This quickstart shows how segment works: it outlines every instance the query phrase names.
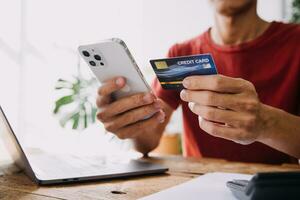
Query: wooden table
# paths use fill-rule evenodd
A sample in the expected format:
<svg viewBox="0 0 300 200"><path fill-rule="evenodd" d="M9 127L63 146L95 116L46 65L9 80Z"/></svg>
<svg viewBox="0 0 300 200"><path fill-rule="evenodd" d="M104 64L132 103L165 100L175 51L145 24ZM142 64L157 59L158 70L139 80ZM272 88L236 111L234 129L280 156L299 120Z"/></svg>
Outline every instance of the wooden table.
<svg viewBox="0 0 300 200"><path fill-rule="evenodd" d="M244 163L232 162L216 159L185 159L181 157L156 157L147 159L148 160L155 163L160 163L170 168L169 172L166 174L147 176L143 176L132 178L126 178L111 180L84 183L61 185L42 187L35 186L23 173L0 177L0 199L11 200L15 200L19 199L26 200L30 199L37 200L43 199L48 200L62 199L83 200L99 199L103 200L114 199L120 199L124 200L129 199L136 199L159 191L182 183L208 172L213 172L217 171L226 172L245 173L252 174L257 172L274 171L281 171L300 170L300 166L288 164L280 165L248 164Z"/></svg>

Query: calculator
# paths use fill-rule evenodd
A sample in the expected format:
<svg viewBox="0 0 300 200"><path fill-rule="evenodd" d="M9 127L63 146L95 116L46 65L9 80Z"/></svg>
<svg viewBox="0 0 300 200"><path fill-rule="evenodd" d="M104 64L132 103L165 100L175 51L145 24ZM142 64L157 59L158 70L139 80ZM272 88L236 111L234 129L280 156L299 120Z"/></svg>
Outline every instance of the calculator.
<svg viewBox="0 0 300 200"><path fill-rule="evenodd" d="M226 185L231 191L236 198L240 200L275 200L279 199L292 200L300 200L300 171L295 171L291 172L273 172L259 173L255 174L251 180L238 180L228 181Z"/></svg>

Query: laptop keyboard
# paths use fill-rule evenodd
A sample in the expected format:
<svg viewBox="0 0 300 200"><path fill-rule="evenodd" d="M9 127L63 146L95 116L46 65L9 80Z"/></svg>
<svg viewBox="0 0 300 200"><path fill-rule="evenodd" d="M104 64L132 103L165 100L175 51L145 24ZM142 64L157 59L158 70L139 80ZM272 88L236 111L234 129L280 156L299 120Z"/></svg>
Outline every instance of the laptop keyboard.
<svg viewBox="0 0 300 200"><path fill-rule="evenodd" d="M110 160L105 157L88 157L66 156L59 156L46 154L44 155L35 155L29 158L33 169L38 175L43 176L55 175L55 177L70 177L89 176L96 175L100 173L100 171L102 175L106 171L111 171L117 165L123 164L116 159L114 161Z"/></svg>

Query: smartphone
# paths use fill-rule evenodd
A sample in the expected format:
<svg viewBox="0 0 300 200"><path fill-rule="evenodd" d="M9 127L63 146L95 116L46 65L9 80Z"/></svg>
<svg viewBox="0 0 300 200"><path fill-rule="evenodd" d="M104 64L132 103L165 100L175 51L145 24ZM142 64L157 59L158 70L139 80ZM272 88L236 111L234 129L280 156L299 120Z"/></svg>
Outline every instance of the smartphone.
<svg viewBox="0 0 300 200"><path fill-rule="evenodd" d="M126 85L120 90L112 94L115 99L123 97L128 96L139 93L151 92L151 88L147 83L138 66L125 43L125 42L120 39L116 38L111 39L105 40L95 44L82 45L78 47L78 51L100 83L102 83L109 79L113 78L117 76L121 76L126 78Z"/></svg>

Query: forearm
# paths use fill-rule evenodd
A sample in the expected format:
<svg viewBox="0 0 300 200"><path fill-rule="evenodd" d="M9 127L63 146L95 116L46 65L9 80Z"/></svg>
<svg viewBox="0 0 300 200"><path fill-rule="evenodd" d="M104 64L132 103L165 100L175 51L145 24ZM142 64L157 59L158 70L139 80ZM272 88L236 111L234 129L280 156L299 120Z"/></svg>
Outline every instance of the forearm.
<svg viewBox="0 0 300 200"><path fill-rule="evenodd" d="M166 127L170 120L173 110L169 105L164 102L163 103L163 110L165 114L165 119L163 123L159 123L155 122L154 124L149 124L145 130L142 130L145 132L138 137L134 139L133 140L135 150L144 154L144 155L148 155L147 154L158 146L162 135Z"/></svg>
<svg viewBox="0 0 300 200"><path fill-rule="evenodd" d="M165 122L162 124L161 124L154 128L150 128L147 130L145 130L145 134L142 136L138 137L133 140L135 150L145 155L146 155L151 151L155 149L158 145L160 141L162 135L166 125Z"/></svg>
<svg viewBox="0 0 300 200"><path fill-rule="evenodd" d="M263 105L263 110L266 127L261 135L258 139L258 141L278 150L286 153L296 158L300 159L300 117L290 114L284 111L267 105Z"/></svg>

